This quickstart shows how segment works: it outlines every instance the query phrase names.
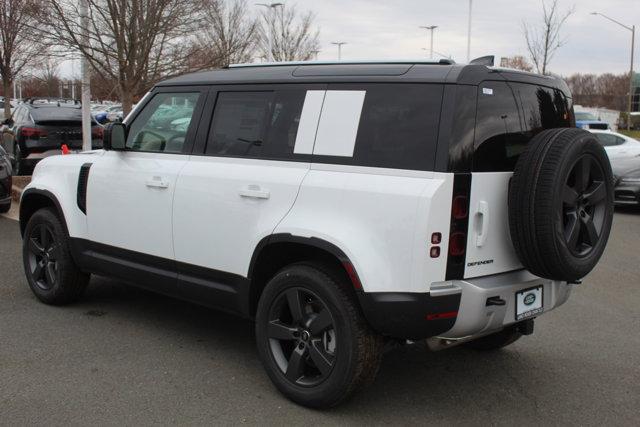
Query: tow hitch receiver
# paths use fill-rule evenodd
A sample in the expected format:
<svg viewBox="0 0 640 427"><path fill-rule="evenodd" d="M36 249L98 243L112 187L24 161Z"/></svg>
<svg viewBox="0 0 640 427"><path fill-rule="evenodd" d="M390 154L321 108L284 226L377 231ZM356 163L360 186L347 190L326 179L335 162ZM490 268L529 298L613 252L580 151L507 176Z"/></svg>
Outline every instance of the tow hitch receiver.
<svg viewBox="0 0 640 427"><path fill-rule="evenodd" d="M528 319L517 324L517 331L523 335L529 335L533 334L534 328L534 319Z"/></svg>

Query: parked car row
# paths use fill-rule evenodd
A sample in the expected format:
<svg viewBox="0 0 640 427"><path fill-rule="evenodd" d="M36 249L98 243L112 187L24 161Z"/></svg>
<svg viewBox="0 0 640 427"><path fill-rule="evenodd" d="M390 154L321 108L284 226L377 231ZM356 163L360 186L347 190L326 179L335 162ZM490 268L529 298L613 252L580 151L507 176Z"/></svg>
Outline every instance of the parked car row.
<svg viewBox="0 0 640 427"><path fill-rule="evenodd" d="M1 132L2 137L1 144L4 150L8 153L13 169L14 175L26 175L30 174L37 162L46 157L60 153L62 146L66 145L69 150L73 151L82 150L82 122L81 105L76 101L54 100L44 99L32 99L17 106L11 117L3 121ZM102 148L102 141L103 127L92 119L92 148Z"/></svg>
<svg viewBox="0 0 640 427"><path fill-rule="evenodd" d="M7 153L0 145L0 213L5 213L10 209L11 203L12 173L12 167Z"/></svg>
<svg viewBox="0 0 640 427"><path fill-rule="evenodd" d="M615 180L614 199L616 204L621 205L640 205L640 141L619 133L606 130L591 130L601 144L605 149L610 161Z"/></svg>

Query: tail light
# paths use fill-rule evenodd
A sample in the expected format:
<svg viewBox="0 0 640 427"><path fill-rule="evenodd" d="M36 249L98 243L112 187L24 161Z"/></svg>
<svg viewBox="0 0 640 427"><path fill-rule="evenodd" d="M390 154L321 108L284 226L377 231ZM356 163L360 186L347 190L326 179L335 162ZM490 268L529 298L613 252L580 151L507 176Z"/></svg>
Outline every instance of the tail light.
<svg viewBox="0 0 640 427"><path fill-rule="evenodd" d="M39 138L40 137L46 137L48 133L44 130L39 128L28 127L24 127L20 129L20 133L24 138L35 139Z"/></svg>
<svg viewBox="0 0 640 427"><path fill-rule="evenodd" d="M99 126L94 126L92 129L92 139L103 139L104 129L103 127Z"/></svg>
<svg viewBox="0 0 640 427"><path fill-rule="evenodd" d="M446 278L447 280L460 279L464 278L464 274L466 257L466 250L469 215L469 200L471 185L471 174L465 173L461 173L454 176L454 180L451 211L451 219L449 239Z"/></svg>

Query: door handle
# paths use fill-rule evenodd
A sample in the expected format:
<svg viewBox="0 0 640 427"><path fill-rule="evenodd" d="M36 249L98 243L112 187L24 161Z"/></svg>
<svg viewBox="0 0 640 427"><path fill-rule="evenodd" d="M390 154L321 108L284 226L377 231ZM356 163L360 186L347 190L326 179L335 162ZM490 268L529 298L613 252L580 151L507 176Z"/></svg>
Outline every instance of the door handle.
<svg viewBox="0 0 640 427"><path fill-rule="evenodd" d="M482 247L485 243L487 238L490 218L489 215L489 207L487 201L479 201L476 216L476 223L479 229L478 234L476 240L476 247Z"/></svg>
<svg viewBox="0 0 640 427"><path fill-rule="evenodd" d="M164 180L160 177L154 177L151 179L146 181L146 183L145 183L147 187L165 189L169 187L169 182L168 182Z"/></svg>
<svg viewBox="0 0 640 427"><path fill-rule="evenodd" d="M239 190L239 194L241 197L252 198L265 199L269 199L270 195L270 191L261 189L259 185L250 185L246 187Z"/></svg>

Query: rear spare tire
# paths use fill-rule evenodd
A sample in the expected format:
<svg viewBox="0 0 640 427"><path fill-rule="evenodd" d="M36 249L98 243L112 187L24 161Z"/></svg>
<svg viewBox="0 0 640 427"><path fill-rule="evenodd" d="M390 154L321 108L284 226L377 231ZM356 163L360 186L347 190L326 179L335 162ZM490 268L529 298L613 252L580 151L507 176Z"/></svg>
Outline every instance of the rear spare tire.
<svg viewBox="0 0 640 427"><path fill-rule="evenodd" d="M511 237L516 253L526 269L539 276L555 280L575 281L585 276L595 267L605 248L611 228L613 212L613 176L608 158L603 148L591 133L575 128L548 129L535 136L517 162L509 189L509 224Z"/></svg>

